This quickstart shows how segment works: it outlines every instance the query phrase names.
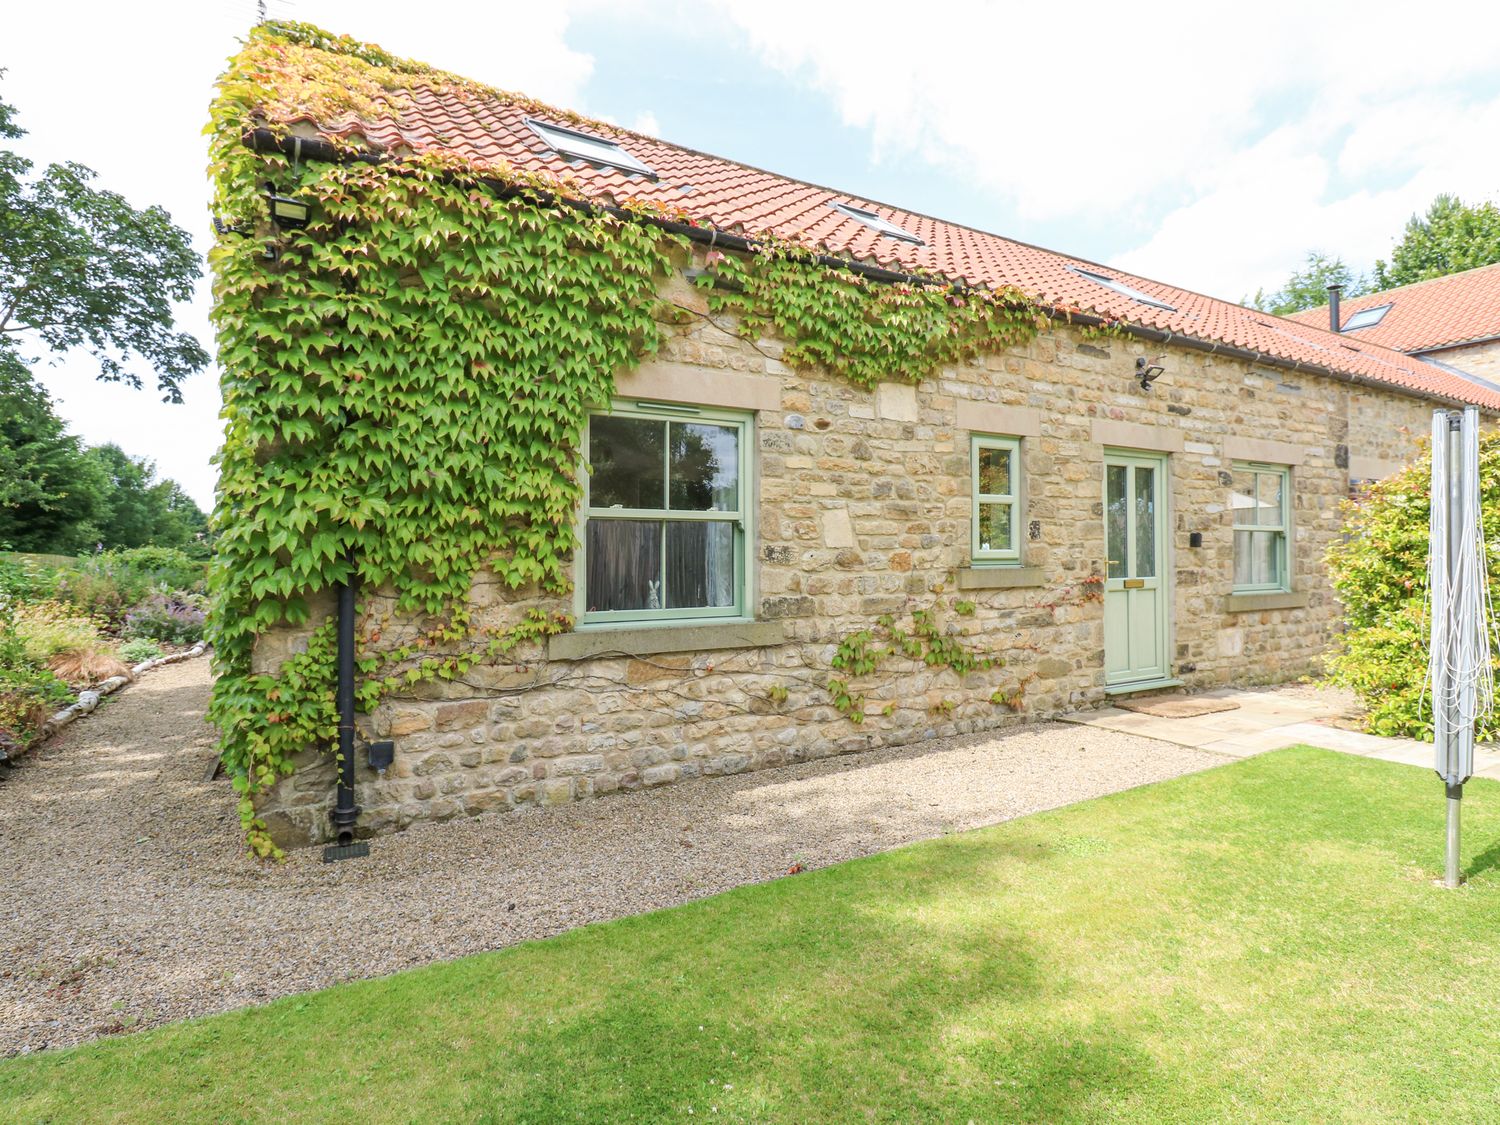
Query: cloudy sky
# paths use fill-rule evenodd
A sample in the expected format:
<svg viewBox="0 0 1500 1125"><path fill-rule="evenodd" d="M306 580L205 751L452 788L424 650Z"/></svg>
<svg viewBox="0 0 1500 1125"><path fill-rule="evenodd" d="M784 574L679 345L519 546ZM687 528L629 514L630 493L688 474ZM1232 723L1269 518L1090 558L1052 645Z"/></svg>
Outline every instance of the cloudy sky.
<svg viewBox="0 0 1500 1125"><path fill-rule="evenodd" d="M1338 254L1361 270L1386 253L1407 217L1444 190L1472 199L1500 199L1500 3L1279 2L1239 5L1140 3L820 3L816 0L559 0L527 1L268 0L271 17L303 19L473 77L765 168L976 226L1230 299L1279 284L1310 248ZM11 4L0 37L1 94L31 132L20 147L36 161L80 160L138 205L161 203L207 247L204 122L214 79L255 16L255 0L106 2ZM77 433L152 457L207 508L220 429L214 372L190 380L183 405L161 405L153 393L94 383L87 358L70 357L39 372ZM209 342L206 283L180 322Z"/></svg>

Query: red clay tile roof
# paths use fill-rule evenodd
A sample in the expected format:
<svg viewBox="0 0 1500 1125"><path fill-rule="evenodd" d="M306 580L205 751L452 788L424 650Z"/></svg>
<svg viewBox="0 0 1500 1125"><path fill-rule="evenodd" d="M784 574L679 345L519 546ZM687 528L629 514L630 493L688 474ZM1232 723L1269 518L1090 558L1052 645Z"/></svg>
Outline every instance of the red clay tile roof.
<svg viewBox="0 0 1500 1125"><path fill-rule="evenodd" d="M1347 337L1350 341L1374 343L1405 352L1422 352L1500 336L1500 263L1341 301L1341 319L1345 324L1355 312L1388 304L1392 306L1376 326L1350 331ZM1294 314L1289 319L1321 327L1329 325L1327 305Z"/></svg>
<svg viewBox="0 0 1500 1125"><path fill-rule="evenodd" d="M346 140L359 135L379 149L426 153L441 152L464 159L479 173L505 178L507 167L569 179L591 200L618 203L634 198L685 211L695 222L745 236L770 235L831 254L897 270L934 272L956 282L989 287L1014 286L1038 300L1150 326L1169 333L1228 345L1285 361L1309 364L1427 396L1469 402L1500 411L1500 395L1443 369L1364 340L1347 339L1314 326L1277 317L1084 260L793 179L594 121L582 127L617 143L656 172L655 180L560 157L525 123L528 116L563 127L580 128L576 114L541 109L519 97L455 88L419 72L383 69L380 78L389 112L362 119L351 116L319 122L294 109L268 122L274 126L310 125L326 139ZM922 245L883 235L832 208L839 201L874 211L922 240ZM1173 307L1169 310L1144 304L1074 273L1070 266L1100 272ZM282 88L281 106L296 106L299 99Z"/></svg>

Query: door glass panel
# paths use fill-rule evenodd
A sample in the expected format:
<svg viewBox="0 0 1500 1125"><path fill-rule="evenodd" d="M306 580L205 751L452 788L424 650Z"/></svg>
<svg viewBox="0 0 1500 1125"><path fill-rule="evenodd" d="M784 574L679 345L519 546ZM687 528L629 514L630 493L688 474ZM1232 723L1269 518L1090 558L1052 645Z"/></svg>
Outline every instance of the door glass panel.
<svg viewBox="0 0 1500 1125"><path fill-rule="evenodd" d="M1127 531L1126 466L1108 464L1106 471L1107 574L1109 578L1122 578L1127 576Z"/></svg>
<svg viewBox="0 0 1500 1125"><path fill-rule="evenodd" d="M980 447L979 452L979 494L984 495L1011 496L1011 455L1009 449L989 448Z"/></svg>
<svg viewBox="0 0 1500 1125"><path fill-rule="evenodd" d="M590 519L586 525L586 603L588 612L661 609L662 605L661 557L662 521L652 520Z"/></svg>
<svg viewBox="0 0 1500 1125"><path fill-rule="evenodd" d="M667 423L658 420L624 417L595 416L590 419L588 460L590 468L588 504L596 508L616 507L659 510L665 506L664 451Z"/></svg>
<svg viewBox="0 0 1500 1125"><path fill-rule="evenodd" d="M1156 572L1155 513L1155 469L1136 465L1134 469L1135 485L1135 529L1136 555L1134 577L1154 577Z"/></svg>
<svg viewBox="0 0 1500 1125"><path fill-rule="evenodd" d="M735 602L736 577L734 571L734 526L729 522L706 521L678 522L668 522L666 533L666 607L672 609L734 606Z"/></svg>
<svg viewBox="0 0 1500 1125"><path fill-rule="evenodd" d="M737 427L700 423L674 423L670 423L670 508L679 511L736 511L739 507L739 456Z"/></svg>
<svg viewBox="0 0 1500 1125"><path fill-rule="evenodd" d="M982 503L978 507L979 518L978 537L978 547L980 551L1008 551L1012 549L1011 508L1010 504Z"/></svg>

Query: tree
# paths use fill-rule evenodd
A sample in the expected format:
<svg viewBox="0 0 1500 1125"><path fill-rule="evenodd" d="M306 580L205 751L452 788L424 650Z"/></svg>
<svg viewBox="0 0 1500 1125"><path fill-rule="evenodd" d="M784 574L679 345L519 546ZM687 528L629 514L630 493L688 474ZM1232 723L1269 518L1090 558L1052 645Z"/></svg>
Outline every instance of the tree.
<svg viewBox="0 0 1500 1125"><path fill-rule="evenodd" d="M155 464L147 458L130 456L113 443L89 448L86 454L108 482L101 510L95 518L98 540L105 548L151 546L187 548L199 543L208 526L205 515L174 480L157 481Z"/></svg>
<svg viewBox="0 0 1500 1125"><path fill-rule="evenodd" d="M1500 262L1500 207L1488 202L1470 206L1452 194L1439 194L1423 216L1414 215L1408 220L1402 237L1393 249L1390 266L1382 260L1375 263L1375 283L1382 290Z"/></svg>
<svg viewBox="0 0 1500 1125"><path fill-rule="evenodd" d="M94 546L95 532L93 521L104 508L107 479L97 464L82 451L78 437L66 434L63 421L56 415L49 397L17 359L0 349L0 549L71 554Z"/></svg>
<svg viewBox="0 0 1500 1125"><path fill-rule="evenodd" d="M1328 303L1328 287L1336 283L1344 286L1343 295L1347 297L1358 296L1368 291L1368 283L1364 277L1355 273L1338 257L1330 257L1315 251L1308 253L1304 267L1292 274L1280 290L1270 294L1259 288L1254 297L1244 303L1254 308L1280 316L1311 308L1315 308Z"/></svg>
<svg viewBox="0 0 1500 1125"><path fill-rule="evenodd" d="M153 540L154 545L179 547L195 557L207 557L211 548L212 540L207 516L194 500L186 494L175 480L166 479L153 486L153 491L159 495L161 514Z"/></svg>
<svg viewBox="0 0 1500 1125"><path fill-rule="evenodd" d="M199 552L208 546L207 517L174 480L157 480L154 464L146 458L132 457L113 444L84 449L78 437L68 434L48 395L16 358L0 351L0 549L69 555L102 547L164 546Z"/></svg>
<svg viewBox="0 0 1500 1125"><path fill-rule="evenodd" d="M152 365L165 401L181 402L180 381L207 365L208 356L191 334L174 332L171 302L188 300L202 267L188 236L159 205L136 211L121 195L91 186L95 173L78 163L52 164L32 180L30 162L7 148L0 148L0 351L15 355L22 333L56 353L81 347L100 363L99 379L141 387L141 379L125 365L135 355ZM10 106L0 100L0 140L24 136Z"/></svg>

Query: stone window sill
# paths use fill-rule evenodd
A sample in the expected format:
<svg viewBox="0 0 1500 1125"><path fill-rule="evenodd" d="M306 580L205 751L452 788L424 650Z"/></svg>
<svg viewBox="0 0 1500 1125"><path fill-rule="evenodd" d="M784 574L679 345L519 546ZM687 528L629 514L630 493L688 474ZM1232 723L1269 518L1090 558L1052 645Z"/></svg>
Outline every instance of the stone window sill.
<svg viewBox="0 0 1500 1125"><path fill-rule="evenodd" d="M958 589L967 590L1038 587L1045 585L1041 567L1011 566L998 565L986 567L963 567L956 572Z"/></svg>
<svg viewBox="0 0 1500 1125"><path fill-rule="evenodd" d="M1253 612L1272 610L1301 608L1307 606L1309 599L1305 592L1271 592L1269 593L1228 594L1225 601L1225 611L1230 613Z"/></svg>
<svg viewBox="0 0 1500 1125"><path fill-rule="evenodd" d="M553 636L547 640L548 660L577 660L610 655L643 655L686 652L701 652L774 646L785 642L785 627L783 622L714 622L700 624L647 627L597 628Z"/></svg>

